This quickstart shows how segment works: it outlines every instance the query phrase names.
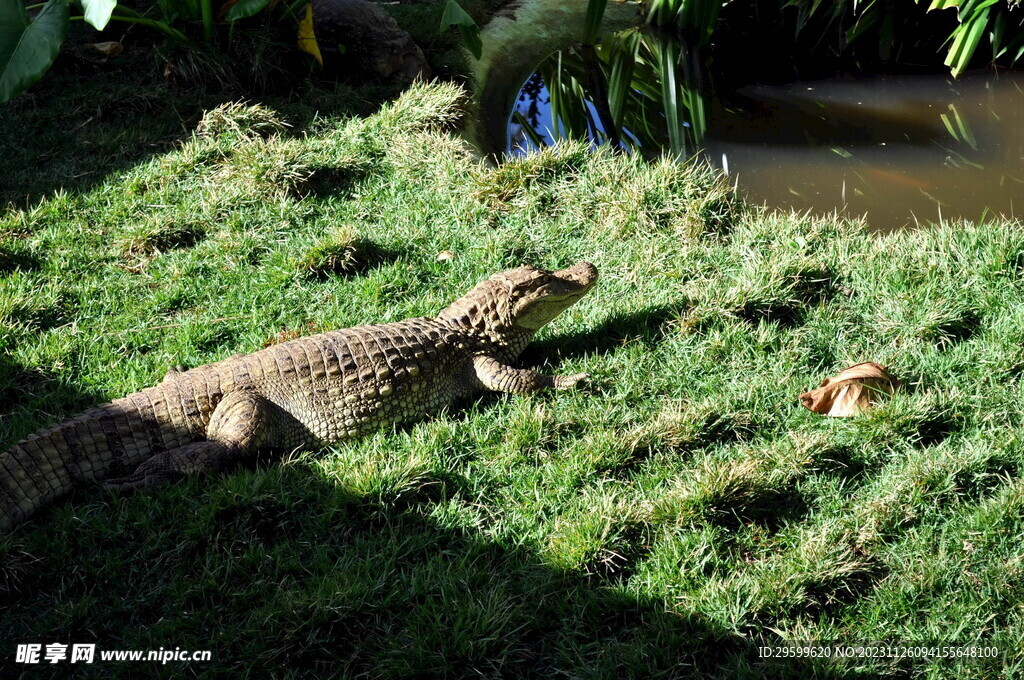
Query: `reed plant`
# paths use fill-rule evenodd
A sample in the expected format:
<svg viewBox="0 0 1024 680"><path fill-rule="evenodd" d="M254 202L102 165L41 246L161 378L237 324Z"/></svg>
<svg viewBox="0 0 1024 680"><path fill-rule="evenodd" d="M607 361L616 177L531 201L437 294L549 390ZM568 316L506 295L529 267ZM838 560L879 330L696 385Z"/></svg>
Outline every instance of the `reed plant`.
<svg viewBox="0 0 1024 680"><path fill-rule="evenodd" d="M717 31L728 30L722 12L730 5L739 5L743 0L647 0L642 3L646 27L601 37L599 25L608 0L590 0L582 32L580 47L562 51L538 68L550 95L552 127L547 136L555 140L564 137L589 139L598 144L609 143L613 148L659 152L662 148L677 156L691 155L700 145L706 131L707 89L702 73L705 54ZM944 64L955 77L980 60L976 54L987 36L992 51L987 63L1016 64L1024 54L1024 11L1019 0L927 0L917 0L916 8L890 0L840 0L830 3L819 0L779 0L778 13L786 12L797 36L817 35L812 50L841 55L858 49L858 54L870 52L879 63L897 59L904 45L929 39L920 35L921 11L955 10L956 20L948 36L933 37L934 50L945 50ZM514 117L536 147L544 143L545 131L535 129L522 115Z"/></svg>

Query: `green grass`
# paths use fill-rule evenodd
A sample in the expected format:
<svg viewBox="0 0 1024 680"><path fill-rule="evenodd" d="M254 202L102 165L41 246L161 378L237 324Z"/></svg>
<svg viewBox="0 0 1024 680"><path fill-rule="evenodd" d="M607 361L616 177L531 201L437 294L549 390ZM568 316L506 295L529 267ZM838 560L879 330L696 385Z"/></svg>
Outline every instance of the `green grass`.
<svg viewBox="0 0 1024 680"><path fill-rule="evenodd" d="M322 452L126 497L85 487L0 541L4 670L12 669L15 643L96 642L101 649L210 649L211 664L95 664L82 677L145 674L215 677L809 677L1013 677L1024 669L1024 487L1020 474L1024 458L1024 254L1019 223L956 224L877 237L844 220L768 214L739 202L714 172L700 166L643 160L566 145L493 169L477 161L455 135L461 92L453 86L419 87L369 116L289 118L265 108L214 108L181 143L107 172L86 187L34 197L0 217L0 448L85 407L156 383L171 365L196 366L301 334L433 313L492 272L526 262L550 268L591 259L603 273L596 290L543 331L523 363L562 373L589 372L592 380L580 390L525 397L486 395L427 420ZM998 645L999 660L973 664L871 660L762 662L755 646L784 639ZM885 363L908 387L877 409L855 419L830 419L803 410L796 396L851 363Z"/></svg>

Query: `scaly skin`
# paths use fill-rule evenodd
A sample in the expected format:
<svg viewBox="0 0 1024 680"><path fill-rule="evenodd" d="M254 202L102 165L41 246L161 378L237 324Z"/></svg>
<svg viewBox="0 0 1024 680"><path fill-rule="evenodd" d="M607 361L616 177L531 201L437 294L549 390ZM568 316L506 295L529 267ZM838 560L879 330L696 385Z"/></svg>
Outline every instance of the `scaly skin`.
<svg viewBox="0 0 1024 680"><path fill-rule="evenodd" d="M526 395L546 388L569 389L585 375L556 377L511 367L536 331L588 292L597 280L597 269L585 262L555 273L524 267L493 275L434 318L415 318L395 323L356 327L303 338L186 371L171 371L162 383L92 409L22 441L0 457L0 531L5 531L86 480L106 479L109 487L128 489L165 483L188 474L220 469L263 450L284 451L321 446L357 437L389 424L412 420L485 389Z"/></svg>

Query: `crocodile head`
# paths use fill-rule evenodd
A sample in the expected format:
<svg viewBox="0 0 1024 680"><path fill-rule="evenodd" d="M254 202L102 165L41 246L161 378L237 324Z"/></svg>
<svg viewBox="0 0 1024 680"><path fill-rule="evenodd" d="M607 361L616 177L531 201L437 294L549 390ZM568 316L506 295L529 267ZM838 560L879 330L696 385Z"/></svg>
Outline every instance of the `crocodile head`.
<svg viewBox="0 0 1024 680"><path fill-rule="evenodd" d="M439 319L461 327L470 327L489 336L496 341L512 336L531 335L588 293L598 279L598 272L595 266L587 262L581 262L571 267L556 271L548 271L528 266L524 266L498 273L481 283L438 315Z"/></svg>
<svg viewBox="0 0 1024 680"><path fill-rule="evenodd" d="M587 262L580 262L572 267L552 272L527 267L523 267L496 275L508 288L510 297L513 302L509 321L515 326L532 331L538 330L580 299L590 290L597 281L598 273L595 266Z"/></svg>

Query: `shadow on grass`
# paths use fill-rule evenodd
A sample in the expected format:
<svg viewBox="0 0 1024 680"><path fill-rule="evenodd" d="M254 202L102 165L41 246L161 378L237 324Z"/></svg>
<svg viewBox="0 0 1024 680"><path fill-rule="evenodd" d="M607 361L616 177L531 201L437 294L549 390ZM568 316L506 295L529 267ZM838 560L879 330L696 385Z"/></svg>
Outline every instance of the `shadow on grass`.
<svg viewBox="0 0 1024 680"><path fill-rule="evenodd" d="M612 315L592 330L574 335L549 337L531 344L523 354L519 364L526 366L539 363L548 358L563 360L578 358L595 353L602 354L610 352L625 344L636 342L647 344L656 343L664 336L672 322L680 317L689 304L686 300L674 304L654 306L634 312Z"/></svg>
<svg viewBox="0 0 1024 680"><path fill-rule="evenodd" d="M42 263L37 257L21 248L4 245L0 245L0 276L4 276L18 270L27 271L34 271L41 268Z"/></svg>
<svg viewBox="0 0 1024 680"><path fill-rule="evenodd" d="M753 642L732 634L698 614L673 613L665 600L631 594L621 583L554 568L529 547L501 541L444 520L442 509L457 501L427 478L411 496L370 501L301 468L201 478L160 494L144 494L84 509L72 532L48 526L54 514L66 525L66 513L44 513L20 554L33 573L0 617L0 635L13 644L36 642L95 642L98 649L211 649L212 662L145 667L157 676L248 677L291 677L516 678L555 677L618 678L859 677L811 660L790 659L762 663ZM139 665L101 663L74 667L76 677L134 677ZM68 554L79 555L71 572L65 560ZM53 669L71 672L66 662Z"/></svg>
<svg viewBox="0 0 1024 680"><path fill-rule="evenodd" d="M0 541L0 582L9 594L0 613L0 638L10 642L0 663L11 664L14 644L95 643L98 649L210 649L214 658L207 663L48 665L53 677L137 677L141 668L158 677L306 677L499 678L569 677L608 678L862 677L816 660L784 659L763 663L753 639L740 637L698 613L673 612L674 602L630 591L628 578L644 550L624 555L629 563L599 577L555 568L531 544L502 538L501 517L464 518L480 507L468 484L427 475L404 489L369 496L295 466L200 477L162 491L117 497L89 486L16 530L13 540ZM0 414L15 408L26 415L54 405L66 415L100 400L0 356ZM623 340L657 335L678 310L665 306L610 320L597 331L568 340L572 352L607 351ZM775 497L764 505L778 510Z"/></svg>
<svg viewBox="0 0 1024 680"><path fill-rule="evenodd" d="M803 521L810 513L810 507L804 495L794 488L773 488L765 486L753 489L748 493L749 497L731 507L714 508L706 513L706 521L730 530L735 530L748 523L759 524L772 533L779 531L783 526Z"/></svg>
<svg viewBox="0 0 1024 680"><path fill-rule="evenodd" d="M333 115L368 115L399 91L397 87L367 87L358 91L346 85L301 82L298 72L280 85L280 91L257 92L239 83L232 86L217 85L211 72L204 75L212 80L204 85L176 80L156 46L148 38L122 39L124 55L100 64L83 56L87 43L112 39L74 25L60 57L44 78L18 97L0 107L0 155L5 161L5 170L0 176L0 206L12 205L28 209L55 192L83 193L103 183L109 175L124 171L171 150L190 136L205 111L227 102L243 100L267 105L279 112L295 131L303 131L323 111ZM331 184L331 177L324 176L324 190Z"/></svg>
<svg viewBox="0 0 1024 680"><path fill-rule="evenodd" d="M125 170L146 160L152 155L168 151L188 134L209 103L187 98L166 88L150 87L141 92L129 85L110 85L108 74L91 74L79 80L79 74L58 67L41 82L0 109L0 153L6 160L6 169L0 182L0 204L28 208L57 191L84 192L101 183L109 174Z"/></svg>
<svg viewBox="0 0 1024 680"><path fill-rule="evenodd" d="M117 497L89 485L41 514L0 545L0 582L6 605L0 609L0 638L18 643L95 643L98 649L211 649L211 663L146 664L146 673L161 677L486 677L687 678L788 677L848 678L871 677L828 666L826 661L796 659L760 660L755 639L740 637L698 613L676 612L672 601L631 592L628 580L647 553L642 535L626 542L632 547L610 573L568 571L554 567L531 544L501 538L500 517L466 522L459 515L479 506L468 479L427 475L402 488L371 495L322 477L303 466L278 466L199 477L164 490ZM37 409L42 399L62 402L61 411L78 410L68 404L98 400L9 361L0 364L3 414L16 402ZM63 662L49 669L55 677L137 677L141 665L100 663L90 667ZM771 496L754 502L747 512L781 517L795 499ZM848 594L835 604L850 604L871 590L844 586Z"/></svg>
<svg viewBox="0 0 1024 680"><path fill-rule="evenodd" d="M300 260L297 266L308 274L313 280L324 281L334 276L348 277L366 274L373 270L396 262L403 255L400 251L382 245L370 239L358 237L351 240L344 240L340 242L325 242L308 251Z"/></svg>
<svg viewBox="0 0 1024 680"><path fill-rule="evenodd" d="M348 196L352 190L370 175L371 164L368 162L361 165L343 166L345 167L324 166L314 167L309 178L302 184L298 193L310 195L321 198L333 196Z"/></svg>
<svg viewBox="0 0 1024 680"><path fill-rule="evenodd" d="M99 403L103 400L99 393L83 390L62 380L55 374L44 369L27 367L0 352L0 451L4 451L19 440L41 428Z"/></svg>
<svg viewBox="0 0 1024 680"><path fill-rule="evenodd" d="M54 306L36 307L28 305L15 305L8 315L11 320L21 324L35 332L44 332L66 324L69 320L68 311L59 304Z"/></svg>
<svg viewBox="0 0 1024 680"><path fill-rule="evenodd" d="M644 550L624 555L625 564L606 574L590 574L554 568L532 547L487 535L486 524L469 529L445 509L474 507L465 494L470 485L429 475L410 489L369 498L301 467L273 467L197 478L165 490L118 497L89 485L41 514L0 545L0 585L6 593L0 615L0 638L10 641L0 665L12 664L14 644L95 643L98 649L210 649L214 657L209 663L144 664L146 676L227 678L248 677L500 677L675 678L792 677L851 678L857 676L802 660L760 661L755 645L698 614L671 612L672 602L629 592L628 579ZM53 377L0 357L0 413L21 412L25 423L43 409L66 415L99 401L98 396L77 391ZM138 677L139 664L73 665L66 661L47 668L53 677Z"/></svg>

